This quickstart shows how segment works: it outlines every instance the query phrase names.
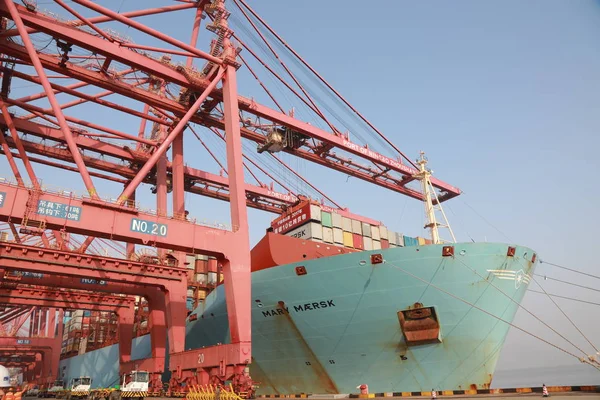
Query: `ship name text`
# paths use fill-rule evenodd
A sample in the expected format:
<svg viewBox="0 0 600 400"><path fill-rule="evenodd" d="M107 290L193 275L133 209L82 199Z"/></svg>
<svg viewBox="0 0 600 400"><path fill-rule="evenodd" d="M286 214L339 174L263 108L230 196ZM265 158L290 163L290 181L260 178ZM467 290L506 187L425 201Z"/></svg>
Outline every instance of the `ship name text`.
<svg viewBox="0 0 600 400"><path fill-rule="evenodd" d="M262 311L263 317L269 317L288 314L292 311L296 313L303 312L318 310L326 308L335 307L334 300L327 300L325 301L314 302L291 306L292 310L290 310L290 307L280 308L271 309L271 310Z"/></svg>

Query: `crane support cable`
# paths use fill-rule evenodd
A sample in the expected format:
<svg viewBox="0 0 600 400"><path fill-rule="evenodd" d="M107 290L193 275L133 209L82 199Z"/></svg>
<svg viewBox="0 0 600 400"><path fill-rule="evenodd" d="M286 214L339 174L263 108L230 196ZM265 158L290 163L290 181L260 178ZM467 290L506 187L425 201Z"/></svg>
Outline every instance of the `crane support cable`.
<svg viewBox="0 0 600 400"><path fill-rule="evenodd" d="M297 197L297 194L288 187L282 183L277 179L270 174L268 172L247 156L243 154L243 158L250 162L251 163L258 169L268 177L272 179L274 182L278 184L283 188L296 197ZM220 133L216 128L209 128L215 135L221 139L221 140L226 141L226 140L225 136Z"/></svg>
<svg viewBox="0 0 600 400"><path fill-rule="evenodd" d="M554 294L548 294L548 295L553 297L560 298L577 302L598 306L600 306L600 303L585 300ZM531 289L527 289L527 291L540 294L544 294L544 292Z"/></svg>
<svg viewBox="0 0 600 400"><path fill-rule="evenodd" d="M275 36L279 42L283 45L300 61L322 82L341 100L362 120L370 127L387 143L396 151L415 168L418 169L417 165L401 151L380 131L369 121L355 108L338 92L313 68L292 48L248 5L245 0L238 0L258 21L259 20L261 24ZM237 0L233 0L237 3Z"/></svg>
<svg viewBox="0 0 600 400"><path fill-rule="evenodd" d="M308 101L302 96L287 82L275 71L264 61L260 58L258 54L234 33L232 35L240 44L244 48L248 51L253 58L257 60L260 64L264 66L267 71L272 75L280 82L294 95L308 107L313 112L318 115L319 111Z"/></svg>
<svg viewBox="0 0 600 400"><path fill-rule="evenodd" d="M216 156L204 142L194 129L190 125L188 126L193 134L213 159L221 168L224 172L226 174L227 174L227 170L223 165L218 159Z"/></svg>
<svg viewBox="0 0 600 400"><path fill-rule="evenodd" d="M598 292L600 292L600 289L595 288L567 281L562 280L555 278L549 277L545 275L533 274L536 276L544 278L544 280L551 280L570 285Z"/></svg>
<svg viewBox="0 0 600 400"><path fill-rule="evenodd" d="M540 264L544 263L552 266L566 270L580 274L597 279L600 279L600 276L591 274L573 269L556 264L549 262L541 260L540 259Z"/></svg>
<svg viewBox="0 0 600 400"><path fill-rule="evenodd" d="M464 262L460 259L457 259L459 262L494 288L501 293L511 301L541 323L570 344L581 352L585 355L588 355L584 350L572 342L564 336L534 314L514 299L504 291L495 285L480 274L474 269L470 267Z"/></svg>
<svg viewBox="0 0 600 400"><path fill-rule="evenodd" d="M271 153L267 153L269 154L277 161L296 176L311 187L313 189L323 196L339 209L343 208L337 203L313 185L305 178L290 167L283 161L273 154Z"/></svg>
<svg viewBox="0 0 600 400"><path fill-rule="evenodd" d="M552 302L567 319L590 345L596 352L600 351L598 349L588 338L579 328L568 316L556 302L545 290L535 278L536 277L532 277L533 280L547 296Z"/></svg>
<svg viewBox="0 0 600 400"><path fill-rule="evenodd" d="M333 133L340 132L325 116L305 89L283 61L267 40L237 1L238 0L233 0L233 1L256 32L272 53L277 60L303 93L308 101L314 106L318 115L325 121L332 131Z"/></svg>
<svg viewBox="0 0 600 400"><path fill-rule="evenodd" d="M571 352L540 337L522 328L475 305L466 300L447 291L438 286L407 271L402 268L387 261L383 262L398 270L436 289L441 292L478 310L492 317L497 319L518 330L553 347L558 350L583 362L581 358ZM600 367L590 364L595 368L600 371Z"/></svg>
<svg viewBox="0 0 600 400"><path fill-rule="evenodd" d="M250 66L245 60L241 54L237 55L239 56L242 62L266 93L282 113L285 113L285 111L261 80L260 80L258 76Z"/></svg>

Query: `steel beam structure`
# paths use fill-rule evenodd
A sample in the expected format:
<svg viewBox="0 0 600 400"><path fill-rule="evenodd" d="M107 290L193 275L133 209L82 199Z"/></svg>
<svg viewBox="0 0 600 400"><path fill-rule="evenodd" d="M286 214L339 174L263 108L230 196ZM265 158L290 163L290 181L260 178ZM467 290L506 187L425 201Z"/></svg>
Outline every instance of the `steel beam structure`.
<svg viewBox="0 0 600 400"><path fill-rule="evenodd" d="M417 199L424 199L420 192L405 187L405 185L415 179L416 169L401 162L378 153L364 146L354 143L342 135L325 131L241 96L237 96L240 110L288 128L303 135L320 141L320 145L298 149L286 149L289 153L368 181ZM39 30L77 45L145 72L155 74L168 81L191 89L201 91L206 89L210 83L205 79L197 79L164 64L112 43L64 24L27 11L21 6L20 13L25 24ZM74 70L68 71L81 80L151 104L152 98L143 99L126 85L121 85L118 89L100 77L95 79L91 77L88 71L83 74L76 74ZM318 150L323 146L340 149L376 165L381 169L374 170L357 164L348 159L341 159L329 151L322 153ZM432 177L432 184L443 192L439 201L445 201L460 194L460 189ZM27 53L10 44L0 44L0 50L5 53L22 59L27 57ZM157 104L158 107L183 115L187 110L180 104L173 102L175 104ZM57 60L50 61L54 57L39 55L40 61L46 68L57 70ZM242 134L246 139L265 141L264 135L259 134L260 138L242 130ZM214 90L213 97L220 101L223 95L222 90ZM202 121L202 115L191 120L208 125L209 121ZM392 178L387 172L394 171L400 174L401 178ZM7 13L0 6L0 14ZM67 68L78 69L72 65ZM221 124L213 121L216 126Z"/></svg>
<svg viewBox="0 0 600 400"><path fill-rule="evenodd" d="M251 359L250 282L250 257L247 206L278 213L298 201L294 193L277 193L272 186L245 184L242 139L253 142L270 152L269 135L276 130L292 138L280 151L423 201L423 194L407 186L416 178L417 169L351 141L334 127L288 69L313 109L331 127L331 133L286 114L261 82L280 110L276 111L239 94L237 86L238 50L231 41L234 32L229 28L224 0L187 1L183 4L121 14L87 0L74 0L78 9L61 0L55 2L77 19L64 22L29 5L23 6L11 0L0 0L0 16L13 21L16 28L0 32L2 87L0 95L0 127L6 127L10 134L0 137L0 144L18 184L0 183L0 221L9 222L14 235L18 223L25 234L39 235L44 248L15 243L0 243L1 281L8 282L11 274L20 274L17 285L53 283L69 289L91 289L105 293L117 292L145 296L149 303L152 358L132 361L125 354L120 357L121 373L133 369L135 364L155 373L164 371L165 343L169 337L171 390L181 389L184 385L233 382L237 390L252 393L252 381L245 371ZM204 254L216 257L223 270L231 344L184 351L187 279L184 254ZM184 157L184 132L190 123L202 125L225 141L227 177L212 174L187 166ZM49 289L15 288L6 295L0 290L0 301L56 307L76 298L81 307L115 307L120 300L96 294L54 293ZM230 202L231 230L199 225L188 220L185 199L185 191ZM139 133L131 134L67 115L68 108L88 102L141 119ZM185 9L195 9L189 45L131 18ZM45 189L34 173L30 162L78 171L89 194L84 197ZM152 264L85 254L94 238L125 241L127 255L134 253L136 244L156 247L160 263ZM96 25L108 21L124 24L132 31L150 36L155 44L136 44ZM136 190L142 182L154 185L157 213L143 211L135 205ZM91 177L120 183L124 189L117 201L101 201ZM11 80L17 78L41 85L45 91L16 99L10 97ZM215 34L209 53L196 47L202 16L208 15L212 21L206 28ZM433 178L441 202L458 195L459 189ZM57 44L57 50L36 49L28 36L35 32ZM61 233L87 235L77 252L69 251ZM44 312L35 312L33 331L46 331ZM33 187L26 186L14 158L23 160ZM51 83L50 70L69 80L69 86ZM330 210L374 225L379 222L353 215L341 208ZM127 106L100 98L112 94L128 98ZM91 95L75 90L88 84L104 91ZM9 114L8 106L32 113L24 118ZM61 93L79 98L61 105L55 97ZM30 102L46 97L51 108L43 108ZM171 218L167 211L169 188L173 190ZM104 138L126 140L124 147L108 142ZM143 50L164 53L160 58L151 57ZM171 57L184 57L185 63L171 63ZM150 138L146 134L147 120L153 124ZM74 47L91 55L70 54ZM46 230L53 230L54 242L46 236ZM35 68L36 76L19 71ZM204 64L200 69L194 65L200 58ZM18 132L40 139L21 137ZM131 103L139 102L141 112ZM11 39L18 33L21 40Z"/></svg>
<svg viewBox="0 0 600 400"><path fill-rule="evenodd" d="M143 367L147 371L153 374L153 388L162 389L162 384L157 378L165 369L167 328L165 293L161 288L148 286L144 287L138 285L102 279L94 279L53 274L45 272L31 273L25 271L15 270L11 272L19 277L18 283L29 285L44 286L51 288L57 287L81 290L90 290L103 293L114 293L118 292L124 294L142 296L147 299L149 307L149 328L152 353L150 358L133 360L120 363L120 373L124 374L134 369ZM0 277L6 277L4 270L0 270ZM0 278L0 284L5 284L6 278ZM7 282L13 283L15 281L11 280Z"/></svg>
<svg viewBox="0 0 600 400"><path fill-rule="evenodd" d="M211 197L229 202L229 180L225 177L196 169L188 166L183 166L183 176L185 180L191 183L185 187L186 191ZM280 214L285 208L294 204L298 200L295 195L278 192L267 186L257 186L246 183L247 206ZM149 157L147 153L117 146L113 144L90 138L79 134L75 139L79 147L103 156L109 156L129 163L144 164ZM16 129L21 132L44 139L63 143L60 130L47 126L19 118L13 118L12 121ZM130 180L135 175L135 171L104 159L95 159L88 156L84 158L87 165L93 168L112 173L117 173ZM53 154L62 161L73 162L69 152L57 150L51 146L47 146L22 140L24 146L28 152L42 155ZM339 209L328 207L328 211L337 213L343 216L378 226L378 221L352 213L345 209ZM167 170L177 175L174 170L176 162L167 163ZM156 184L155 176L151 176L146 179L146 183ZM16 145L11 138L6 138L7 145L12 148ZM0 115L0 126L6 123L2 115Z"/></svg>
<svg viewBox="0 0 600 400"><path fill-rule="evenodd" d="M41 352L22 350L17 351L11 350L6 350L4 351L0 350L0 364L6 367L22 368L24 382L31 383L37 382L42 383L41 380L43 376L43 353Z"/></svg>
<svg viewBox="0 0 600 400"><path fill-rule="evenodd" d="M27 188L0 183L0 191L5 193L4 205L0 208L0 221L22 223L27 215L28 220L44 221L47 228L59 230L63 229L68 232L121 241L172 249L193 254L204 254L222 257L228 253L235 234L231 231L198 225L187 221L156 215L106 201L70 196L58 193L42 192L38 193ZM73 210L66 214L47 215L49 204L56 208ZM40 209L46 209L44 216L39 213ZM178 275L185 275L185 271L179 271ZM124 265L127 261L119 260ZM180 276L172 279L179 280ZM36 204L30 204L30 200ZM152 274L145 277L150 278Z"/></svg>
<svg viewBox="0 0 600 400"><path fill-rule="evenodd" d="M131 297L111 296L89 292L66 290L55 290L37 287L26 287L19 285L13 288L0 287L0 304L5 305L20 305L52 308L56 308L110 312L118 312L122 310L134 309L134 305L135 299Z"/></svg>
<svg viewBox="0 0 600 400"><path fill-rule="evenodd" d="M138 288L139 295L146 295L153 309L168 316L167 323L171 353L178 351L183 344L185 331L181 332L178 327L184 327L186 318L185 295L187 288L186 269L156 265L149 265L123 260L84 255L77 253L19 245L19 249L8 243L0 243L0 258L5 269L13 269L22 272L42 273L50 275L67 276L86 280L114 282L120 285L125 283ZM130 362L130 357L133 320L133 313L119 315L122 329L130 329L122 334L129 336L121 344L121 369L127 372L140 361ZM163 372L154 370L164 366L164 356L158 355L159 359L152 372ZM161 334L156 340L164 345ZM162 326L164 330L165 324L158 324L157 329ZM161 289L161 293L157 293L156 289ZM161 318L157 313L156 318ZM140 289L146 287L147 290Z"/></svg>
<svg viewBox="0 0 600 400"><path fill-rule="evenodd" d="M99 311L114 312L118 317L120 364L124 365L131 362L131 350L133 335L134 309L135 298L114 296L68 290L51 290L37 287L33 288L20 286L12 289L0 288L0 304L21 305L67 309ZM83 278L89 281L91 278ZM53 366L53 370L59 366Z"/></svg>
<svg viewBox="0 0 600 400"><path fill-rule="evenodd" d="M42 354L43 369L42 367L43 374L42 378L49 382L53 381L57 378L63 330L63 310L59 310L57 319L55 313L50 312L50 322L49 324L52 335L48 335L44 337L0 337L0 353L10 352L14 354L25 353L38 353Z"/></svg>

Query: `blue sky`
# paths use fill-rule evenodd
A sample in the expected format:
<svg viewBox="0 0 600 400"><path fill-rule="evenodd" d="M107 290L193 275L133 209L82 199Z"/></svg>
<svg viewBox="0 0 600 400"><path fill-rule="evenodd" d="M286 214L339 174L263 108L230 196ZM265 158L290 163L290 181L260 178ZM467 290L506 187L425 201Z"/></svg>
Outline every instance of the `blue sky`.
<svg viewBox="0 0 600 400"><path fill-rule="evenodd" d="M459 240L511 242L533 247L544 260L593 273L597 264L596 229L600 221L595 200L600 196L596 175L600 170L598 154L600 123L600 35L600 2L544 0L518 1L382 1L375 3L336 0L299 2L251 1L256 11L327 79L399 147L413 159L424 149L436 176L462 189L465 194L448 203L446 211ZM353 212L381 220L391 228L414 236L424 235L421 203L285 156L291 165ZM561 365L576 362L520 333L511 331L498 368L543 365L548 359ZM546 297L529 292L523 304L583 346L583 340ZM589 336L598 338L597 307L559 299L557 302ZM200 219L227 221L228 204L187 196L188 210ZM162 30L185 41L189 40L190 13L139 19L152 25L160 21ZM93 112L127 132L137 132L138 121L80 105L82 119ZM82 190L79 178L72 173L51 173L37 167L46 183ZM546 291L598 302L598 293L543 281ZM260 239L273 215L250 210L252 244ZM598 287L598 280L587 280L543 264L537 273ZM520 311L515 323L558 343L563 343ZM240 69L240 94L263 100L246 73ZM186 156L201 154L202 150L186 133ZM115 198L121 188L98 183L100 192ZM137 2L126 0L121 3L121 11L138 8ZM150 196L141 194L146 207L153 208ZM8 177L11 173L2 159L1 174ZM216 173L219 169L207 163L206 169ZM201 36L208 39L209 33L202 28ZM114 8L115 2L98 2ZM148 1L148 7L162 2Z"/></svg>

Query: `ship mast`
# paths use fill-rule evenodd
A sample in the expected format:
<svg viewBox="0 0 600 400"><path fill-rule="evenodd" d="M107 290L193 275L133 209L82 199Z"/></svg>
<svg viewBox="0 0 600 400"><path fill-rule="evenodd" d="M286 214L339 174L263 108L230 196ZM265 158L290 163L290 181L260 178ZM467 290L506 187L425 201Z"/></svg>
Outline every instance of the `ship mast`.
<svg viewBox="0 0 600 400"><path fill-rule="evenodd" d="M433 244L439 244L445 242L440 239L439 227L447 228L450 233L453 242L457 242L440 203L436 192L431 183L431 179L432 171L426 168L428 160L425 156L425 154L422 150L420 153L420 157L417 161L417 165L419 166L419 172L413 176L421 181L422 187L425 210L425 214L427 219L427 223L424 227L424 229L430 229L430 236ZM439 211L444 221L444 224L437 222L436 211Z"/></svg>

